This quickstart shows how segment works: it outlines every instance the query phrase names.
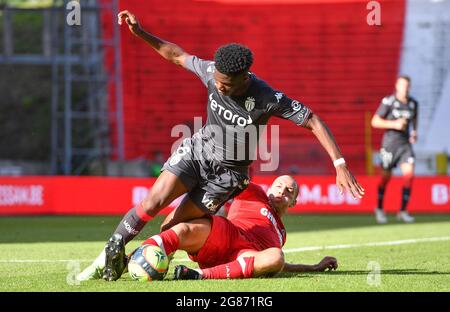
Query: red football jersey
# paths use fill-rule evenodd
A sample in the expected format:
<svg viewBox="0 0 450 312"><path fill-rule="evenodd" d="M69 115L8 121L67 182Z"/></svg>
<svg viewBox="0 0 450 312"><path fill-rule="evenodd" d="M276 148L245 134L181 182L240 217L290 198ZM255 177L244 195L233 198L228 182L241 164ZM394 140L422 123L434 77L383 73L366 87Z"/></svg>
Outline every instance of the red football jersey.
<svg viewBox="0 0 450 312"><path fill-rule="evenodd" d="M234 199L229 211L227 218L234 224L242 230L242 234L246 236L249 240L260 246L261 250L273 247L281 248L284 244L286 240L286 233L284 225L276 212L270 207L267 195L261 187L255 184L251 183L244 192Z"/></svg>

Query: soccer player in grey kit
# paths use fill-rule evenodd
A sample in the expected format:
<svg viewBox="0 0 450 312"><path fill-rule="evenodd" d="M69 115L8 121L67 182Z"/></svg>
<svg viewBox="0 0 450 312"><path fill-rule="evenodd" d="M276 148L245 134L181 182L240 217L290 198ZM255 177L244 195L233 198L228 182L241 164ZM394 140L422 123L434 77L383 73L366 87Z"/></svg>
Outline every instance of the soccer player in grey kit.
<svg viewBox="0 0 450 312"><path fill-rule="evenodd" d="M414 171L414 162L415 158L411 143L415 143L417 139L417 128L418 102L409 95L410 82L410 78L406 76L399 76L396 82L396 90L394 94L384 97L371 122L373 127L386 130L383 137L380 152L382 171L382 176L381 181L378 187L378 206L375 210L376 221L381 224L387 223L387 218L383 208L383 202L385 190L391 176L392 169L399 165L404 179L400 212L397 215L398 220L408 223L414 222L414 219L406 210L408 202L410 197Z"/></svg>
<svg viewBox="0 0 450 312"><path fill-rule="evenodd" d="M178 46L157 37L144 31L134 15L128 11L123 11L118 14L119 25L124 20L132 33L146 42L165 59L196 74L208 89L207 120L205 125L190 138L185 139L180 146L163 166L162 171L146 198L124 216L102 252L92 264L77 276L78 280L103 278L110 281L118 279L125 268L123 247L139 233L144 225L175 199L182 195L187 194L177 208L168 216L161 229L167 229L178 223L214 214L227 201L242 192L249 183L248 168L253 159L249 155L256 145L255 141L242 134L253 129L259 138L259 125L266 125L271 116L288 119L297 124L312 131L330 156L336 168L336 181L341 193L346 189L356 198L361 198L365 192L349 170L341 153L330 131L317 115L306 106L298 101L289 98L281 92L273 89L249 70L253 62L252 52L246 47L238 44L229 44L221 47L215 52L214 61L206 61L185 52Z"/></svg>

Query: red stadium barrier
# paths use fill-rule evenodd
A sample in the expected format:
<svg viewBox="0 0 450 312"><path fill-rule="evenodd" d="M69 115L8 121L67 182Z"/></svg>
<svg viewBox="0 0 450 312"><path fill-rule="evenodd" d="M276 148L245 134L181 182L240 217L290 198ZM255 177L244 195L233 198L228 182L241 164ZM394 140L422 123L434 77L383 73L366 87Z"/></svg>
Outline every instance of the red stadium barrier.
<svg viewBox="0 0 450 312"><path fill-rule="evenodd" d="M121 215L143 198L153 183L155 179L133 178L77 177L26 177L22 178L0 178L0 215L109 215ZM300 191L297 205L289 211L293 213L371 213L376 205L376 188L378 177L359 177L358 179L366 190L366 196L361 200L355 200L348 194L340 196L333 177L315 177L297 176L300 187ZM409 208L412 213L450 213L450 177L417 177L414 181L413 190ZM399 210L402 180L395 178L387 191L385 204L387 213ZM257 177L252 181L267 188L275 177ZM167 213L177 204L176 200L172 206L162 211L163 215Z"/></svg>

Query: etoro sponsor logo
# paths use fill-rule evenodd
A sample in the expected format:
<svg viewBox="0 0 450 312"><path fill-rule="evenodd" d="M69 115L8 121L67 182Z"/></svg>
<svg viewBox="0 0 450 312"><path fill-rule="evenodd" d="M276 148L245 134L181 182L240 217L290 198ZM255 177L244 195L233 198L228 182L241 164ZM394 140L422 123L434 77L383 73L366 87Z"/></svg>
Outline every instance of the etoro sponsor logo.
<svg viewBox="0 0 450 312"><path fill-rule="evenodd" d="M24 186L10 185L0 185L0 206L24 205L41 206L44 204L44 186L40 185L28 185Z"/></svg>
<svg viewBox="0 0 450 312"><path fill-rule="evenodd" d="M217 103L217 101L213 99L213 95L212 92L209 96L211 110L216 112L217 111L219 116L223 117L225 120L230 121L234 124L244 127L253 123L253 121L250 115L249 115L247 120L243 117L236 114L225 108L221 105Z"/></svg>

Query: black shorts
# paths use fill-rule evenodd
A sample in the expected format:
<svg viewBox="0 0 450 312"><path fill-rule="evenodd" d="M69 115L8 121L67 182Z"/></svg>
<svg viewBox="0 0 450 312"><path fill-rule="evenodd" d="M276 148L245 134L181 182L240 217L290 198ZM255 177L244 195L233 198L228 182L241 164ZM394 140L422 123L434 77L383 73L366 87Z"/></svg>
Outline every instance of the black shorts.
<svg viewBox="0 0 450 312"><path fill-rule="evenodd" d="M415 156L411 144L407 143L401 144L384 144L380 150L381 166L384 170L391 170L397 166L398 164L407 163L413 164L415 161Z"/></svg>
<svg viewBox="0 0 450 312"><path fill-rule="evenodd" d="M248 169L237 171L223 166L216 161L202 156L201 149L195 148L199 141L194 134L194 138L186 138L183 142L163 166L162 171L167 170L176 175L188 189L188 195L191 200L206 213L215 214L225 202L241 193L248 186L249 182Z"/></svg>

